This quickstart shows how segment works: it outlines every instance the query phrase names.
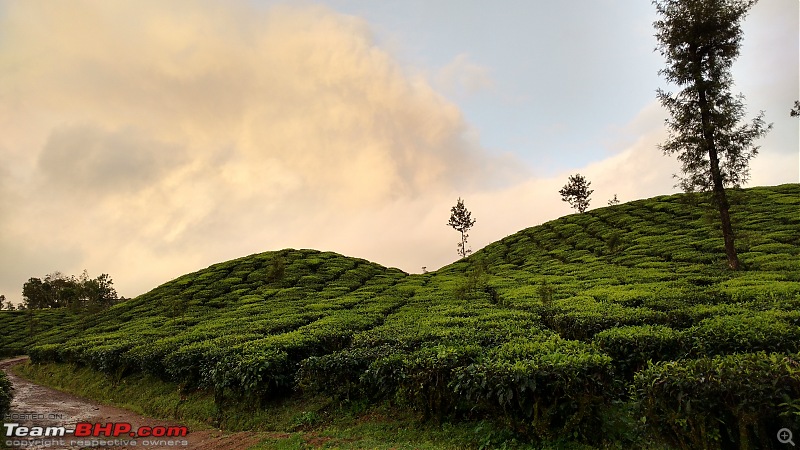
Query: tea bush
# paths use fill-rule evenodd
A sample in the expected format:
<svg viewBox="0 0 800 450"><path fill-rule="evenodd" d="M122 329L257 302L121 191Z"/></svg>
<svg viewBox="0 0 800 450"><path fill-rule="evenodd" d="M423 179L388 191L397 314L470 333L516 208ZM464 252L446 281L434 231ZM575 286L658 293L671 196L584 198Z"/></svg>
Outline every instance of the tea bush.
<svg viewBox="0 0 800 450"><path fill-rule="evenodd" d="M795 352L800 351L800 327L782 320L770 312L750 312L745 314L725 315L708 318L684 332L685 341L692 344L691 353L697 356L708 355L720 355L739 352L771 351L780 352Z"/></svg>
<svg viewBox="0 0 800 450"><path fill-rule="evenodd" d="M597 440L600 436L599 412L608 401L604 394L612 379L611 358L582 343L564 340L556 336L543 335L537 339L518 339L485 353L474 363L454 369L451 389L459 396L467 399L490 417L499 417L532 436L544 439L579 437L586 440Z"/></svg>
<svg viewBox="0 0 800 450"><path fill-rule="evenodd" d="M667 361L654 364L635 375L632 391L634 397L641 405L642 414L649 428L667 443L682 449L709 448L773 448L776 431L784 426L796 429L800 424L797 416L787 415L783 406L788 400L800 398L800 355L762 352L737 354L689 360Z"/></svg>
<svg viewBox="0 0 800 450"><path fill-rule="evenodd" d="M620 378L627 381L631 380L634 373L646 367L649 362L668 361L685 357L684 340L682 333L668 327L657 325L634 326L619 327L602 331L594 336L593 340L602 351L611 356L615 370Z"/></svg>
<svg viewBox="0 0 800 450"><path fill-rule="evenodd" d="M11 404L13 397L13 391L11 383L7 376L5 372L0 371L0 417L5 418L7 413L10 411Z"/></svg>

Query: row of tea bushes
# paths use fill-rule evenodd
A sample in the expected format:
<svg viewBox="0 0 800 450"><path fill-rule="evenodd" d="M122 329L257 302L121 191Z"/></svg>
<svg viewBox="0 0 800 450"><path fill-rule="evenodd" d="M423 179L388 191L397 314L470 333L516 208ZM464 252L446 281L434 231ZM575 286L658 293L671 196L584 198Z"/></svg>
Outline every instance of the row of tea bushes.
<svg viewBox="0 0 800 450"><path fill-rule="evenodd" d="M385 344L381 347L347 349L332 354L303 360L297 379L298 385L303 389L331 394L342 400L365 398L372 400L388 399L398 404L410 407L427 417L455 417L459 415L479 415L502 420L508 425L529 435L541 438L557 438L579 434L582 438L597 440L601 433L598 413L610 400L606 392L613 379L612 359L588 344L565 340L550 332L534 331L525 336L517 337L487 351L484 346L472 344L432 344L412 350L405 350Z"/></svg>
<svg viewBox="0 0 800 450"><path fill-rule="evenodd" d="M649 428L669 444L682 449L713 448L775 448L777 431L784 427L797 430L800 424L800 354L792 354L759 352L736 354L678 361L666 361L651 365L635 375L632 390L633 396L640 405L644 420Z"/></svg>
<svg viewBox="0 0 800 450"><path fill-rule="evenodd" d="M0 311L0 358L26 354L28 349L33 345L46 342L62 342L66 339L76 336L90 321L88 317L78 315L66 309L42 309L40 310L12 311Z"/></svg>
<svg viewBox="0 0 800 450"><path fill-rule="evenodd" d="M601 332L594 336L593 342L614 359L615 368L624 380L630 380L633 373L645 367L650 360L655 362L736 353L751 353L761 351L792 353L800 351L800 326L785 320L796 316L800 313L776 311L752 312L741 314L715 316L703 320L697 325L682 331L660 325L645 325L616 327Z"/></svg>

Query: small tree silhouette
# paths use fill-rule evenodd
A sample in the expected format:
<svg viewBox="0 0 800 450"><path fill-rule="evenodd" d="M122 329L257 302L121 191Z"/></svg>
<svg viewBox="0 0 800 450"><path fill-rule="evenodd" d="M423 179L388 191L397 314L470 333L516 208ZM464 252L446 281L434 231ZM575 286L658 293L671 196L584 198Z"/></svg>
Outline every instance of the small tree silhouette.
<svg viewBox="0 0 800 450"><path fill-rule="evenodd" d="M461 198L459 197L455 206L451 208L451 216L447 225L453 228L461 233L461 242L457 244L458 252L459 256L464 257L472 251L466 247L468 236L469 238L468 231L474 224L475 220L471 218L471 213L466 208Z"/></svg>
<svg viewBox="0 0 800 450"><path fill-rule="evenodd" d="M610 206L617 205L621 202L618 199L616 194L614 194L614 196L612 199L608 201L608 205Z"/></svg>
<svg viewBox="0 0 800 450"><path fill-rule="evenodd" d="M589 205L590 200L590 196L593 190L588 189L591 183L586 180L582 175L578 174L569 176L568 182L559 192L561 195L563 201L567 202L580 213L584 213Z"/></svg>

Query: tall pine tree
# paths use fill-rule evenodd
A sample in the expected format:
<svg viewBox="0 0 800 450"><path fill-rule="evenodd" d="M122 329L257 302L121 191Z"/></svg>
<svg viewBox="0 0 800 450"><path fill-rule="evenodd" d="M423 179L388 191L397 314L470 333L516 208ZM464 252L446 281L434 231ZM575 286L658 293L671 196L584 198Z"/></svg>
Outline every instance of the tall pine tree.
<svg viewBox="0 0 800 450"><path fill-rule="evenodd" d="M738 187L749 179L749 162L757 153L758 147L753 145L755 140L765 135L772 125L765 125L762 112L749 123L742 123L745 114L742 94L735 96L730 92L733 82L730 70L733 62L738 56L743 35L740 23L757 0L653 0L654 5L662 18L654 23L658 45L657 49L666 59L667 67L659 72L669 81L683 89L675 94L658 89L658 99L671 115L666 121L669 131L668 139L659 148L667 155L677 154L682 164L683 177L679 177L681 186L686 192L707 191L713 192L713 202L719 213L729 268L736 270L740 267L734 244L734 236L729 211L730 205L725 191L725 187Z"/></svg>

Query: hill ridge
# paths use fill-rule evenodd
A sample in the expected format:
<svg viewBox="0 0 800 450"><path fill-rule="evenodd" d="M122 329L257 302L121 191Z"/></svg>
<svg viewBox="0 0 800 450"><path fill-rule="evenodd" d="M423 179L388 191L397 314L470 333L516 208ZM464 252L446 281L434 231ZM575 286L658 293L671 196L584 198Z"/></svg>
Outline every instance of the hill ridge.
<svg viewBox="0 0 800 450"><path fill-rule="evenodd" d="M622 401L639 377L661 375L648 369L648 361L675 365L710 357L731 358L766 351L787 355L800 351L800 193L800 184L732 190L732 212L744 271L727 271L721 237L702 197L683 194L655 197L570 215L506 236L465 258L426 274L413 274L331 252L287 249L235 258L174 279L97 315L71 318L71 326L56 326L22 342L34 361L72 362L111 374L147 373L189 389L209 389L220 402L255 402L261 406L278 397L316 393L339 399L391 400L427 415L502 417L531 437L577 436L588 440L600 433L592 416L616 401ZM2 325L12 337L24 332L24 314L14 314ZM763 417L777 417L774 406L770 402ZM534 402L545 416L532 416ZM562 406L567 399L580 399L578 403ZM5 339L0 349L14 346ZM41 312L42 321L54 312Z"/></svg>

